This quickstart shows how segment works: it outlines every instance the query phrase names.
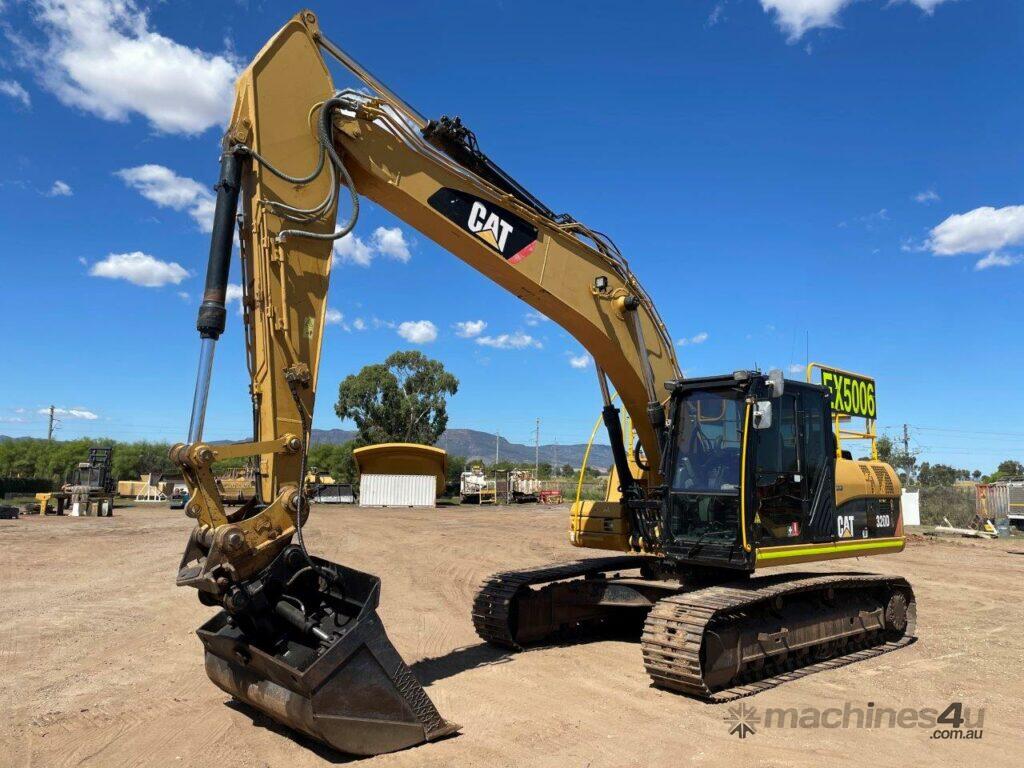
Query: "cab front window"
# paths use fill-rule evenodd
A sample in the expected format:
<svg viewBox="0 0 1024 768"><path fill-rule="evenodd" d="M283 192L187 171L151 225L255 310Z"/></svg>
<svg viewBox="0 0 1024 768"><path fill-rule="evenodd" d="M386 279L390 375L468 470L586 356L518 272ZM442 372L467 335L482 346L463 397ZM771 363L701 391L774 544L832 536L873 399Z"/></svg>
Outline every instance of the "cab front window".
<svg viewBox="0 0 1024 768"><path fill-rule="evenodd" d="M741 459L745 406L741 393L728 389L715 390L694 390L683 395L678 404L675 418L678 425L670 490L669 527L673 538L692 541L698 547L712 542L730 544L736 540L739 528Z"/></svg>
<svg viewBox="0 0 1024 768"><path fill-rule="evenodd" d="M678 415L679 424L672 486L672 490L693 493L739 493L744 405L738 394L730 391L719 392L695 391L683 397Z"/></svg>

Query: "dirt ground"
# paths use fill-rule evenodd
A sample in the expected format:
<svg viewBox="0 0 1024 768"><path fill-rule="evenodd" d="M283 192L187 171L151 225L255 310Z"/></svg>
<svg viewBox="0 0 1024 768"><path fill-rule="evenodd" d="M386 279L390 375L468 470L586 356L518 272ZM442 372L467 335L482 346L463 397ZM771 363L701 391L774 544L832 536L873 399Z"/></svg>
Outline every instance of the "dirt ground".
<svg viewBox="0 0 1024 768"><path fill-rule="evenodd" d="M918 594L920 640L906 649L787 684L743 701L759 715L769 708L875 707L944 709L953 701L969 706L973 725L984 707L981 740L937 740L924 728L762 728L742 740L729 733L728 706L705 704L650 687L636 642L606 640L510 655L479 643L471 626L470 607L476 587L491 572L602 554L573 549L566 541L567 509L451 507L429 511L332 508L316 509L306 529L311 552L383 577L382 617L392 639L445 717L462 725L462 733L448 740L365 761L371 766L646 766L679 764L767 766L873 765L1019 765L1021 736L1023 543L1016 542L936 541L916 537L904 554L822 566L821 570L873 570L906 575ZM174 587L174 576L191 524L180 512L151 508L118 508L114 519L34 517L0 523L0 766L321 766L348 760L278 728L268 719L231 703L204 675L200 645L192 631L211 614L189 591Z"/></svg>

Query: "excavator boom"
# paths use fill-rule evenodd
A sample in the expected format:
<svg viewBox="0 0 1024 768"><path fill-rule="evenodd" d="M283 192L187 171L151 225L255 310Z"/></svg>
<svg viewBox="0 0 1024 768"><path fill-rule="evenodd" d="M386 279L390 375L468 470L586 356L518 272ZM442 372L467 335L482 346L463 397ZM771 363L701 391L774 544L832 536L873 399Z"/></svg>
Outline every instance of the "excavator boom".
<svg viewBox="0 0 1024 768"><path fill-rule="evenodd" d="M210 679L233 696L340 750L371 755L438 738L458 728L444 721L388 639L376 611L380 583L375 577L309 556L302 539L302 524L308 513L305 458L313 416L334 240L353 230L361 195L378 203L572 333L594 357L607 410L614 413L607 381L619 394L650 464L648 480L655 478L664 416L656 383L679 377L671 340L652 303L612 242L566 215L557 216L481 152L472 133L457 118L425 119L321 34L315 14L304 10L288 22L265 46L237 81L235 107L225 136L206 284L197 324L202 343L188 442L171 449L191 489L186 513L196 520L176 582L197 589L203 602L224 609L200 629ZM236 230L241 253L242 310L253 413L253 441L228 445L203 442L203 427L216 343L225 328L232 245ZM255 498L229 513L211 472L215 461L244 456L258 458ZM344 65L374 92L335 91L323 52ZM619 441L619 475L626 486L634 476ZM347 210L347 221L337 229L338 209Z"/></svg>

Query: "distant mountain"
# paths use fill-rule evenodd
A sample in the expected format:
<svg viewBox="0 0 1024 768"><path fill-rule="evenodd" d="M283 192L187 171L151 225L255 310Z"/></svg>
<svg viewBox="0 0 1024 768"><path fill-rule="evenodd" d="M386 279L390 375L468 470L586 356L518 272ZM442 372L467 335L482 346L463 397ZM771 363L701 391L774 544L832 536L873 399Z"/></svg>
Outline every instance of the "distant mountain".
<svg viewBox="0 0 1024 768"><path fill-rule="evenodd" d="M310 439L311 445L328 444L330 445L341 444L348 442L356 437L357 433L353 430L335 429L324 430L318 429L312 429Z"/></svg>
<svg viewBox="0 0 1024 768"><path fill-rule="evenodd" d="M496 434L466 429L448 429L437 442L438 447L444 448L450 455L483 460L490 462L495 461ZM570 464L575 468L580 468L587 444L569 444L565 445L543 444L539 448L539 461L559 465ZM535 457L535 446L512 443L501 437L497 445L499 459L517 462L532 462ZM339 444L354 439L356 435L354 431L339 429L322 430L314 429L311 436L311 444ZM610 445L594 443L587 465L596 469L606 470L613 464Z"/></svg>

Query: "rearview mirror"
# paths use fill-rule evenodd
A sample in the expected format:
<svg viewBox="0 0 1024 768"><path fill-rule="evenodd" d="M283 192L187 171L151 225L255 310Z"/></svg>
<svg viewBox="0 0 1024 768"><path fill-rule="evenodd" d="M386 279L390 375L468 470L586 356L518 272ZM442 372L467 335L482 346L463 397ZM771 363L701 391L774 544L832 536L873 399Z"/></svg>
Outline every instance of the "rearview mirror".
<svg viewBox="0 0 1024 768"><path fill-rule="evenodd" d="M772 425L772 405L771 401L765 400L755 402L752 418L752 425L755 430L769 429Z"/></svg>
<svg viewBox="0 0 1024 768"><path fill-rule="evenodd" d="M774 369L768 372L768 385L772 390L772 397L777 398L782 396L784 389L784 373L779 369Z"/></svg>

